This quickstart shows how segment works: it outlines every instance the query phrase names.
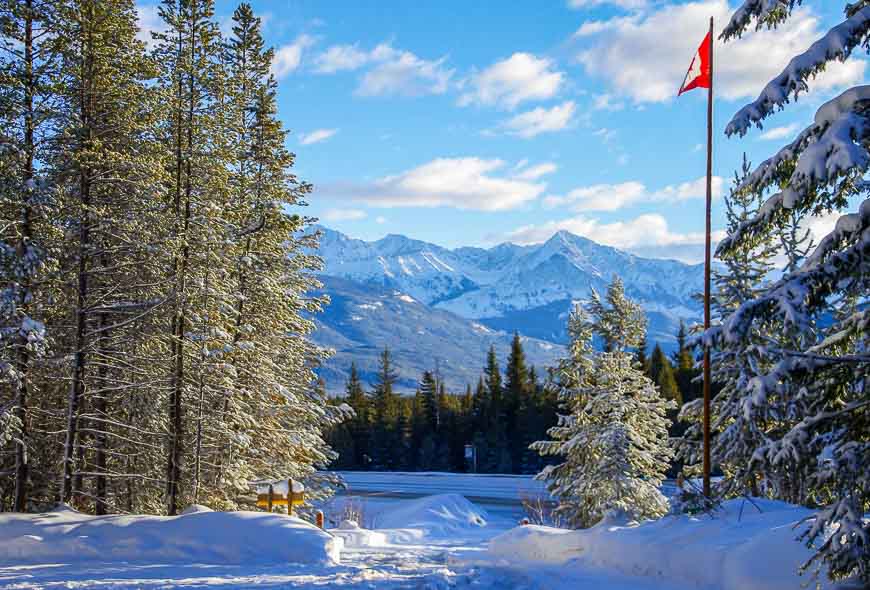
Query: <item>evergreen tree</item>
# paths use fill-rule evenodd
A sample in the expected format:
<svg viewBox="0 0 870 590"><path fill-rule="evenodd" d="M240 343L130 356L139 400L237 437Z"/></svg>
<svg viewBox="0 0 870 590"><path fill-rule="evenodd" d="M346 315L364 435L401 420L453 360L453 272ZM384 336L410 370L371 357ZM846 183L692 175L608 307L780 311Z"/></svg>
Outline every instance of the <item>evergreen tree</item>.
<svg viewBox="0 0 870 590"><path fill-rule="evenodd" d="M668 509L667 501L658 489L672 454L666 443L668 422L665 413L674 403L662 400L652 381L640 372L629 350L637 346L646 328L646 321L638 305L626 298L619 280L614 279L605 302L593 291L591 305L594 321L590 323L581 307L574 310L569 320L569 356L558 363L556 381L563 410L557 425L548 431L553 440L535 442L532 447L542 454L560 456L564 462L546 467L535 478L547 481L549 491L561 501L557 510L576 526L592 526L610 510L619 508L640 518L662 516ZM609 345L609 350L595 354L592 347L593 330Z"/></svg>
<svg viewBox="0 0 870 590"><path fill-rule="evenodd" d="M524 352L519 334L515 332L511 344L511 348L506 367L505 376L504 399L506 431L512 433L508 443L511 462L510 472L514 472L520 468L523 454L533 440L527 440L527 433L521 430L523 420L519 416L529 413L532 409L530 394L529 376Z"/></svg>
<svg viewBox="0 0 870 590"><path fill-rule="evenodd" d="M647 354L649 346L648 348L647 334L644 333L635 351L635 361L640 370L644 373L648 375L650 374L650 360Z"/></svg>
<svg viewBox="0 0 870 590"><path fill-rule="evenodd" d="M657 386L662 397L675 403L677 408L682 405L682 398L674 374L674 369L669 360L657 342L651 357L649 376Z"/></svg>
<svg viewBox="0 0 870 590"><path fill-rule="evenodd" d="M13 509L21 512L28 508L29 485L32 475L29 458L32 452L30 407L33 403L36 365L47 353L46 315L50 292L47 277L56 264L52 223L57 213L57 204L47 180L46 151L55 134L54 124L62 112L56 103L53 82L59 78L61 42L56 30L58 5L32 0L1 0L0 5L0 161L0 283L0 378L4 393L0 400L0 449L13 444L14 465L8 465L0 457L0 470L14 473L11 490L0 489L4 498L11 492Z"/></svg>
<svg viewBox="0 0 870 590"><path fill-rule="evenodd" d="M371 404L373 415L372 440L372 458L374 467L383 470L393 470L399 459L396 455L399 442L398 429L398 420L400 412L400 405L397 394L393 390L397 377L392 365L392 359L389 349L385 348L380 357L380 366L371 396Z"/></svg>
<svg viewBox="0 0 870 590"><path fill-rule="evenodd" d="M813 122L784 148L753 171L738 189L758 193L774 191L752 217L739 225L720 243L717 254L723 258L740 249L759 245L799 219L826 212L841 214L836 226L803 261L750 297L705 336L705 341L741 361L734 394L719 407L721 417L743 416L744 430L729 424L717 440L724 456L725 446L746 448L749 462L737 463L736 468L759 477L762 488L784 497L795 495L797 480L803 488L796 493L821 507L803 537L816 551L812 561L834 578L852 578L866 584L870 579L870 523L863 517L870 502L870 441L867 416L867 348L866 311L859 304L870 290L870 240L870 202L864 198L864 178L870 165L867 143L870 135L866 105L870 92L865 85L846 91L819 109ZM846 60L855 48L867 45L870 9L863 3L842 2L846 19L811 47L791 60L788 68L768 84L757 101L744 107L727 126L726 133L742 135L807 88L807 81L833 60ZM771 3L749 0L741 5L722 35L726 41L742 34L751 25L776 27L789 18L796 3ZM782 339L759 347L757 336L770 334L769 325L784 327ZM760 437L755 425L766 428ZM849 214L852 203L859 205Z"/></svg>

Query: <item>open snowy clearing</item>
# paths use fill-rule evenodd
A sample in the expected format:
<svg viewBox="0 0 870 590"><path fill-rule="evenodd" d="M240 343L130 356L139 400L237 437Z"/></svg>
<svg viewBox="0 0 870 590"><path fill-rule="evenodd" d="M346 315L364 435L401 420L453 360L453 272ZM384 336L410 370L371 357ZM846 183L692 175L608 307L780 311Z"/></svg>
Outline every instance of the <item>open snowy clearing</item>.
<svg viewBox="0 0 870 590"><path fill-rule="evenodd" d="M370 530L347 520L326 533L298 519L264 513L195 511L176 517L121 516L93 517L65 509L38 515L0 514L0 588L199 588L212 586L228 588L298 588L443 589L454 588L552 590L568 589L657 590L705 589L716 590L792 589L809 580L797 576L795 570L808 551L794 540L793 524L807 513L778 502L728 502L715 517L671 517L637 526L612 520L586 531L569 531L537 526L516 527L512 519L491 515L458 494L447 494L369 505L366 519L374 524Z"/></svg>

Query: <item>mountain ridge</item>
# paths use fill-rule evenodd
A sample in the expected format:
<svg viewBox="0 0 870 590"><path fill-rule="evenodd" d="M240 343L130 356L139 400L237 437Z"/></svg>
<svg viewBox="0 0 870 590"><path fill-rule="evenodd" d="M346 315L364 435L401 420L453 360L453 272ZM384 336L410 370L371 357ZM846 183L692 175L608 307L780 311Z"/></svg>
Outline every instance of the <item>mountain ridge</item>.
<svg viewBox="0 0 870 590"><path fill-rule="evenodd" d="M451 249L394 233L374 241L359 240L320 225L321 243L318 252L325 263L321 275L326 285L325 292L341 303L318 320L324 332L318 339L340 343L337 358L328 363L326 372L338 382L354 354L362 355L371 366L370 353L387 346L415 370L436 368L425 364L425 355L452 346L444 371L451 372L451 361L462 381L474 373L461 358L480 364L481 328L500 334L490 340L501 348L515 330L532 342L548 343L559 348L539 349L538 361L553 359L567 341L567 315L577 302L587 301L593 288L603 294L614 275L622 277L628 295L639 302L649 317L649 341L672 350L680 320L691 323L701 318L701 305L693 296L702 290L703 265L688 265L677 260L645 258L561 230L541 245L518 245L507 242L488 248L468 246ZM437 333L428 332L425 324L439 325ZM416 331L405 330L407 321L415 322ZM406 386L410 386L412 375L402 375ZM392 332L382 324L397 327ZM341 339L350 332L354 337Z"/></svg>

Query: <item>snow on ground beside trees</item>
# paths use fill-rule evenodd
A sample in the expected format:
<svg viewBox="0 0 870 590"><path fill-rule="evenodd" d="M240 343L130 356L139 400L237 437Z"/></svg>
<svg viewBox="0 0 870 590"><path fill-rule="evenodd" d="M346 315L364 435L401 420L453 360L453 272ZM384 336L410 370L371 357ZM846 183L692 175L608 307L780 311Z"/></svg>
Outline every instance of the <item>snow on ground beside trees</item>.
<svg viewBox="0 0 870 590"><path fill-rule="evenodd" d="M67 508L44 514L0 514L0 588L95 587L114 590L121 588L199 588L219 585L225 588L369 588L379 590L407 588L441 590L451 588L549 590L689 590L773 590L798 588L809 580L795 572L810 552L795 541L795 523L811 513L805 509L769 500L730 500L714 515L668 517L634 526L611 517L592 529L574 531L538 526L517 526L513 520L491 515L458 494L444 494L411 500L386 500L372 506L368 518L375 528L367 529L348 521L324 532L301 520L283 515L247 512L221 513L199 508L177 517L127 516L88 517ZM337 498L331 509L338 509L347 498Z"/></svg>
<svg viewBox="0 0 870 590"><path fill-rule="evenodd" d="M637 525L612 517L589 529L573 531L533 525L515 528L491 540L487 554L520 568L543 562L574 570L606 569L614 573L664 580L680 587L705 588L720 590L792 590L810 582L808 574L799 577L798 568L813 555L811 551L794 541L798 533L794 526L813 512L777 501L758 499L750 501L737 499L726 501L714 515L671 516ZM822 588L833 587L821 577Z"/></svg>
<svg viewBox="0 0 870 590"><path fill-rule="evenodd" d="M219 512L197 509L176 517L128 515L94 516L82 514L70 508L62 507L54 511L40 514L0 513L0 565L45 564L99 562L151 564L258 564L293 563L315 565L330 565L339 562L342 541L298 518L260 512Z"/></svg>

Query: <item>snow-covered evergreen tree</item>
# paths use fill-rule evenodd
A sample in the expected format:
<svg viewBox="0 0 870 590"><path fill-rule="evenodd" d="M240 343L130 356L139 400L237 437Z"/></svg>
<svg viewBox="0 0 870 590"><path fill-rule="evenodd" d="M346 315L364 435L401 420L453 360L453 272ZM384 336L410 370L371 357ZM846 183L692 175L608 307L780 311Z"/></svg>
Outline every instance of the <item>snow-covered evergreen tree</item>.
<svg viewBox="0 0 870 590"><path fill-rule="evenodd" d="M715 495L725 497L747 493L758 494L757 478L744 468L760 440L765 436L768 420L759 416L747 417L740 411L739 404L742 394L739 384L742 373L754 366L754 360L742 353L742 348L721 347L711 354L712 376L719 389L711 403L712 414L711 427L712 442L711 449L714 464L723 470L724 477L716 482ZM765 280L772 269L772 261L777 249L773 236L758 243L745 244L719 257L723 265L713 271L714 291L712 297L713 324L717 325L741 305L759 293ZM730 193L724 198L727 231L734 231L745 221L755 215L764 200L761 194L741 188L751 171L751 163L744 157L740 172L736 172ZM701 459L703 398L690 401L681 408L679 419L691 423L684 435L676 441L677 454L686 466L685 471L690 475L699 476ZM756 333L754 337L758 342L763 335Z"/></svg>
<svg viewBox="0 0 870 590"><path fill-rule="evenodd" d="M758 247L793 219L834 212L841 214L834 228L800 264L749 298L704 336L706 345L744 355L746 362L735 379L735 401L750 424L758 422L753 415L787 421L756 440L736 431L734 439L754 451L739 469L757 474L763 485L777 497L792 497L794 479L800 479L806 503L822 507L802 537L816 550L811 562L835 578L853 577L870 582L870 522L864 517L870 505L870 350L870 332L866 306L870 283L870 199L866 199L866 174L870 165L870 86L857 86L819 107L814 122L781 150L754 170L741 184L739 191L772 192L754 216L740 223L718 247L721 258L741 248ZM845 20L790 62L786 69L768 84L757 99L740 110L725 130L730 135L742 135L809 87L812 78L833 60L846 60L855 49L870 43L870 5L844 2ZM740 6L722 35L727 40L741 35L754 20L757 26L776 26L788 18L798 2L750 0ZM786 338L767 338L766 326L772 323L786 330Z"/></svg>
<svg viewBox="0 0 870 590"><path fill-rule="evenodd" d="M651 518L665 515L669 504L659 490L672 455L668 445L668 420L665 413L675 405L663 399L653 383L636 364L632 350L639 344L646 329L646 319L640 307L625 296L621 282L615 278L604 301L594 291L590 305L593 318L591 322L582 308L576 307L569 318L569 355L558 363L554 379L563 412L559 414L557 425L548 431L553 440L532 443L532 448L542 454L562 457L564 462L544 468L535 478L548 482L548 490L561 502L556 511L574 526L588 527L596 523L610 510L621 510L637 518ZM593 332L601 337L606 347L604 352L596 353L591 345Z"/></svg>

